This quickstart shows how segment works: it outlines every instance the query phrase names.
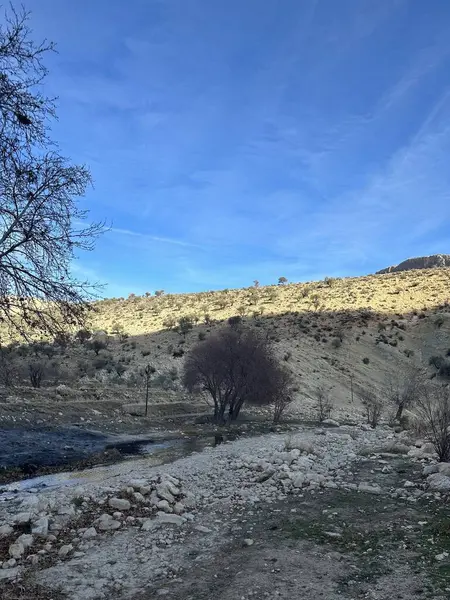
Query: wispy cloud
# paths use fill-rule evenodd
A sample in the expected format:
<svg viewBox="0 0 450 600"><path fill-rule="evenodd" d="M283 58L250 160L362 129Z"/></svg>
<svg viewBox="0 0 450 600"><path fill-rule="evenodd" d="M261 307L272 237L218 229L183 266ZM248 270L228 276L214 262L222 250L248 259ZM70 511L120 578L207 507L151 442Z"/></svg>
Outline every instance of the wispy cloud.
<svg viewBox="0 0 450 600"><path fill-rule="evenodd" d="M126 229L112 227L110 230L113 234L114 233L127 236L135 237L153 242L165 244L169 244L179 246L191 248L197 248L199 249L203 247L183 240L163 237L156 236Z"/></svg>

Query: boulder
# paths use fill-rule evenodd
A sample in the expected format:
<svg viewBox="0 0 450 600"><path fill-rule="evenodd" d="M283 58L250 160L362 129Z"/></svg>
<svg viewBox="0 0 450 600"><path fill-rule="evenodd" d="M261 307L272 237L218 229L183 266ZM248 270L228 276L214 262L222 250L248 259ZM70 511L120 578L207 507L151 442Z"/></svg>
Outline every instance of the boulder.
<svg viewBox="0 0 450 600"><path fill-rule="evenodd" d="M109 499L108 503L110 507L115 509L119 511L125 511L130 510L131 506L131 504L128 500L114 497Z"/></svg>
<svg viewBox="0 0 450 600"><path fill-rule="evenodd" d="M107 514L102 514L98 521L98 527L101 531L105 531L114 530L118 529L121 525L120 521L115 520L112 516Z"/></svg>
<svg viewBox="0 0 450 600"><path fill-rule="evenodd" d="M162 512L158 512L155 521L158 523L171 524L179 526L183 524L187 520L183 517L178 515L173 514L169 514Z"/></svg>
<svg viewBox="0 0 450 600"><path fill-rule="evenodd" d="M158 497L162 500L166 500L169 504L173 504L175 502L175 498L171 491L170 492L169 485L167 485L171 482L163 482L156 487L156 493Z"/></svg>
<svg viewBox="0 0 450 600"><path fill-rule="evenodd" d="M440 473L433 473L427 477L427 483L430 489L434 491L443 492L450 492L450 478Z"/></svg>
<svg viewBox="0 0 450 600"><path fill-rule="evenodd" d="M423 476L428 476L432 474L440 472L439 471L439 465L438 464L434 464L430 465L425 465L422 472Z"/></svg>
<svg viewBox="0 0 450 600"><path fill-rule="evenodd" d="M440 463L438 469L439 467L439 473L446 476L446 477L450 477L450 463Z"/></svg>

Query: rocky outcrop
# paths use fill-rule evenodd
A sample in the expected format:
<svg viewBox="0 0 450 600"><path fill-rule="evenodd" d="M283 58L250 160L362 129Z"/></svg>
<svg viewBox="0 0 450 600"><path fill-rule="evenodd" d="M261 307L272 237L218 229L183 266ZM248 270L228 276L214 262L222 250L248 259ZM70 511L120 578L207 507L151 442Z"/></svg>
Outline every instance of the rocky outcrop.
<svg viewBox="0 0 450 600"><path fill-rule="evenodd" d="M431 256L411 258L404 261L397 265L386 268L376 272L376 274L381 274L411 270L418 269L426 269L433 268L450 267L450 254L437 254Z"/></svg>

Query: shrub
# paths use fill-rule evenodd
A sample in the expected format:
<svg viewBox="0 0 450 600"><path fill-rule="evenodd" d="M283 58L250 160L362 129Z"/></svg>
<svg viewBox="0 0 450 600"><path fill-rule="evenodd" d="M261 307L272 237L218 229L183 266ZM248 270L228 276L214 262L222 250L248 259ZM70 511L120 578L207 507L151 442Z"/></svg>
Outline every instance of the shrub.
<svg viewBox="0 0 450 600"><path fill-rule="evenodd" d="M175 358L181 358L185 353L184 349L182 348L178 348L174 350L172 356Z"/></svg>
<svg viewBox="0 0 450 600"><path fill-rule="evenodd" d="M332 347L336 349L341 347L342 343L342 341L338 338L333 338L331 342Z"/></svg>
<svg viewBox="0 0 450 600"><path fill-rule="evenodd" d="M175 318L173 317L168 317L168 318L164 320L163 325L164 328L169 329L174 329L177 323Z"/></svg>
<svg viewBox="0 0 450 600"><path fill-rule="evenodd" d="M107 347L107 345L104 341L100 340L93 340L90 346L91 348L95 353L98 357L99 352Z"/></svg>
<svg viewBox="0 0 450 600"><path fill-rule="evenodd" d="M327 287L332 287L336 282L337 281L335 278L331 277L325 277L324 280L325 285L329 286Z"/></svg>
<svg viewBox="0 0 450 600"><path fill-rule="evenodd" d="M200 341L204 341L206 338L206 333L204 332L199 332L198 335L198 340Z"/></svg>
<svg viewBox="0 0 450 600"><path fill-rule="evenodd" d="M377 426L381 417L383 410L383 405L380 399L376 395L375 393L369 390L364 390L360 392L360 398L361 402L365 409L368 424L373 428Z"/></svg>
<svg viewBox="0 0 450 600"><path fill-rule="evenodd" d="M192 318L187 316L184 316L179 319L178 324L178 331L181 335L186 336L186 335L193 327L193 322Z"/></svg>
<svg viewBox="0 0 450 600"><path fill-rule="evenodd" d="M362 360L363 363L367 365L370 363L370 359L368 357L364 357Z"/></svg>
<svg viewBox="0 0 450 600"><path fill-rule="evenodd" d="M438 456L440 462L445 462L450 461L450 436L449 432L450 422L450 388L429 383L424 389L422 394L417 403L417 413L424 425Z"/></svg>
<svg viewBox="0 0 450 600"><path fill-rule="evenodd" d="M92 336L92 332L87 329L81 329L76 333L75 338L76 340L83 344L88 341L91 337Z"/></svg>
<svg viewBox="0 0 450 600"><path fill-rule="evenodd" d="M44 373L45 368L43 363L39 362L33 362L28 365L28 369L30 381L33 388L40 388Z"/></svg>
<svg viewBox="0 0 450 600"><path fill-rule="evenodd" d="M330 417L331 412L333 408L333 404L330 396L330 392L322 385L317 387L315 391L316 403L316 408L319 422L323 422L325 419Z"/></svg>
<svg viewBox="0 0 450 600"><path fill-rule="evenodd" d="M291 377L287 370L279 364L266 337L258 334L255 330L243 326L238 328L227 327L212 335L204 342L195 346L188 355L184 366L183 379L184 385L189 392L205 390L210 395L214 405L214 420L219 423L236 420L244 402L262 405L273 404L275 408L274 419L279 419L291 396Z"/></svg>

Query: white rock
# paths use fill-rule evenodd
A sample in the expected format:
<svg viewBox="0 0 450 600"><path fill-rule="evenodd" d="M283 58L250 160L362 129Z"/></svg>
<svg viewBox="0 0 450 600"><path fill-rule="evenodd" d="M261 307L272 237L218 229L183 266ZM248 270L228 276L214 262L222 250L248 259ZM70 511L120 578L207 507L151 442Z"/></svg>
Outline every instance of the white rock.
<svg viewBox="0 0 450 600"><path fill-rule="evenodd" d="M436 473L428 476L427 478L427 482L431 490L439 492L450 492L450 478L440 473Z"/></svg>
<svg viewBox="0 0 450 600"><path fill-rule="evenodd" d="M131 504L128 500L114 497L109 499L108 503L111 508L114 508L120 511L123 511L130 510L131 506Z"/></svg>
<svg viewBox="0 0 450 600"><path fill-rule="evenodd" d="M160 523L171 524L178 525L179 526L183 524L187 520L183 517L178 515L173 514L169 514L161 512L158 512L156 517L156 521Z"/></svg>
<svg viewBox="0 0 450 600"><path fill-rule="evenodd" d="M440 463L438 469L439 467L439 473L448 477L450 477L450 463Z"/></svg>
<svg viewBox="0 0 450 600"><path fill-rule="evenodd" d="M168 501L166 500L160 500L157 505L157 508L162 511L169 513L173 512L172 511L172 509Z"/></svg>
<svg viewBox="0 0 450 600"><path fill-rule="evenodd" d="M64 545L59 549L58 554L62 558L67 556L73 549L73 545L71 544L66 544L68 545Z"/></svg>
<svg viewBox="0 0 450 600"><path fill-rule="evenodd" d="M365 482L361 482L358 486L358 490L361 492L369 493L374 494L381 494L382 491L379 485L375 484L376 485L372 485L370 484Z"/></svg>
<svg viewBox="0 0 450 600"><path fill-rule="evenodd" d="M439 471L439 464L431 464L433 465L428 465L424 466L422 473L425 476L427 476L431 474L438 473Z"/></svg>
<svg viewBox="0 0 450 600"><path fill-rule="evenodd" d="M9 554L12 558L17 559L21 558L25 551L24 545L21 542L17 541L15 542L9 546Z"/></svg>
<svg viewBox="0 0 450 600"><path fill-rule="evenodd" d="M244 547L245 546L252 546L254 544L254 540L250 538L247 538L243 540Z"/></svg>
<svg viewBox="0 0 450 600"><path fill-rule="evenodd" d="M340 423L333 419L329 418L322 420L322 425L330 427L340 427Z"/></svg>
<svg viewBox="0 0 450 600"><path fill-rule="evenodd" d="M0 539L7 537L12 533L13 533L14 529L9 525L5 524L5 525L0 526Z"/></svg>
<svg viewBox="0 0 450 600"><path fill-rule="evenodd" d="M33 522L31 528L32 534L33 534L40 537L46 537L48 533L49 525L49 521L47 516L44 516Z"/></svg>
<svg viewBox="0 0 450 600"><path fill-rule="evenodd" d="M96 529L94 528L96 527L91 527L85 530L81 537L84 539L91 539L97 537L98 534Z"/></svg>
<svg viewBox="0 0 450 600"><path fill-rule="evenodd" d="M31 518L31 513L29 512L22 512L15 515L14 520L17 524L25 524L30 522Z"/></svg>
<svg viewBox="0 0 450 600"><path fill-rule="evenodd" d="M23 535L19 536L16 542L20 542L24 547L24 548L28 548L32 546L34 540L33 535L29 534L21 534Z"/></svg>
<svg viewBox="0 0 450 600"><path fill-rule="evenodd" d="M146 502L146 500L144 496L139 492L134 492L133 495L134 500L138 503L142 504Z"/></svg>
<svg viewBox="0 0 450 600"><path fill-rule="evenodd" d="M169 489L169 484L174 485L169 482L163 482L156 487L156 492L158 496L161 500L165 500L170 503L168 504L172 504L176 501L174 496Z"/></svg>

